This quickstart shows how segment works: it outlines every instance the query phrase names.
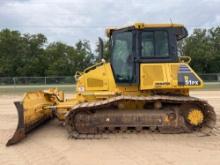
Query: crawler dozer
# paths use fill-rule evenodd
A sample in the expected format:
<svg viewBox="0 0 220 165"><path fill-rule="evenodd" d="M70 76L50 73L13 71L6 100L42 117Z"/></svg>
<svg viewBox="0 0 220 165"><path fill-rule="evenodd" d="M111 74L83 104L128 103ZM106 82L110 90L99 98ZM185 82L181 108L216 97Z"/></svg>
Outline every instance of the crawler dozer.
<svg viewBox="0 0 220 165"><path fill-rule="evenodd" d="M188 133L197 132L210 133L214 127L216 122L216 115L211 105L205 100L189 96L189 90L199 88L203 88L204 84L200 77L197 75L189 65L190 58L186 56L178 56L177 42L188 36L186 28L180 24L152 24L136 23L130 26L119 28L110 28L106 30L109 41L110 62L106 62L103 58L103 43L102 39L99 40L100 56L100 62L84 70L75 74L76 84L76 91L72 98L68 99L64 99L64 93L55 88L42 91L27 92L22 101L15 102L18 114L18 126L12 138L8 141L7 146L17 143L26 137L28 133L41 124L51 119L56 118L62 121L70 137L78 139L85 138L93 138L106 132L116 133L120 131L124 132L131 131L138 132L146 129L163 133Z"/></svg>

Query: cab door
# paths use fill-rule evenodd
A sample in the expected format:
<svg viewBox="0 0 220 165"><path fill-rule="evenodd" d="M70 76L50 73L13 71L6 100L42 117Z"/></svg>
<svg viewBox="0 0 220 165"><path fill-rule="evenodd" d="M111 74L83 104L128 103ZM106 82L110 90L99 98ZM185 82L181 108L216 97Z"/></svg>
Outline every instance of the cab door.
<svg viewBox="0 0 220 165"><path fill-rule="evenodd" d="M116 31L118 32L113 32L112 38L111 53L111 64L114 75L114 76L116 83L134 83L135 81L135 73L134 56L135 52L134 47L134 38L133 40L134 33L131 31Z"/></svg>

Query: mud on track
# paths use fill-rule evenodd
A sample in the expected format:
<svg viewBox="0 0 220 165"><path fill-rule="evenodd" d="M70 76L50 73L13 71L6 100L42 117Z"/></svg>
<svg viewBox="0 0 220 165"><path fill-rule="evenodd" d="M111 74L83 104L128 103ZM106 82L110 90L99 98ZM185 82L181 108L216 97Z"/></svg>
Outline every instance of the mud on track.
<svg viewBox="0 0 220 165"><path fill-rule="evenodd" d="M203 136L200 134L190 134L168 135L146 132L138 134L123 134L109 135L109 137L105 139L87 140L80 140L68 139L66 131L58 121L54 120L36 130L36 131L30 134L25 140L18 144L7 148L5 144L10 136L14 133L17 123L16 111L14 106L13 101L22 99L22 95L0 95L0 164L59 164L63 165L67 164L84 165L99 165L107 164L134 165L138 164L142 165L147 164L149 165L154 164L158 165L160 164L167 165L165 164L191 165L198 164L203 165L207 164L218 165L220 164L220 101L220 91L193 91L190 95L206 99L213 105L217 114L217 127L214 131L213 135L209 136Z"/></svg>

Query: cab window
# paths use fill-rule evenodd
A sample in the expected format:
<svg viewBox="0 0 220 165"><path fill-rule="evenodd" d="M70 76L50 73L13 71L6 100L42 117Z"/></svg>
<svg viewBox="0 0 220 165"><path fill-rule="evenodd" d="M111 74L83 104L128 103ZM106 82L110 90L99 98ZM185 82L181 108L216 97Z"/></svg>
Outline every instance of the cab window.
<svg viewBox="0 0 220 165"><path fill-rule="evenodd" d="M145 58L163 57L168 57L169 55L168 35L169 34L165 31L146 31L141 33L141 56Z"/></svg>
<svg viewBox="0 0 220 165"><path fill-rule="evenodd" d="M127 83L131 82L133 79L133 67L132 44L132 32L126 31L128 32L113 33L112 42L112 56L111 54L112 61L112 65L116 81L116 82Z"/></svg>

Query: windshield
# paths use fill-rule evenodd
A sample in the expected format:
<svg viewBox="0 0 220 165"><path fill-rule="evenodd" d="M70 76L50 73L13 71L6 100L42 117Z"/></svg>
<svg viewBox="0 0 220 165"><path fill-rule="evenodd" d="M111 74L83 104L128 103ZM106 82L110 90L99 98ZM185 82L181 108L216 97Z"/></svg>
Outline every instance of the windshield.
<svg viewBox="0 0 220 165"><path fill-rule="evenodd" d="M150 58L157 57L165 57L169 56L168 36L168 33L165 31L152 31L154 32L148 31L141 33L141 51L142 57Z"/></svg>
<svg viewBox="0 0 220 165"><path fill-rule="evenodd" d="M113 38L112 57L112 64L115 76L117 82L125 82L123 83L131 82L133 77L133 63L132 58L133 60L132 51L132 32L119 32L121 33L117 33L113 34Z"/></svg>

